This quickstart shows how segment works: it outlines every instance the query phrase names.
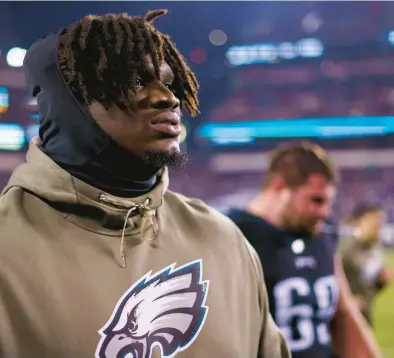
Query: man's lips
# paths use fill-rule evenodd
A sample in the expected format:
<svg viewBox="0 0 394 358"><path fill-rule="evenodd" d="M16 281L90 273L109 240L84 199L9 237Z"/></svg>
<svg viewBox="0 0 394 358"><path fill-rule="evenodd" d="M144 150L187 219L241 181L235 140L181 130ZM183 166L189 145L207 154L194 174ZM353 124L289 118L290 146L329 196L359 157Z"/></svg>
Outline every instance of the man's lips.
<svg viewBox="0 0 394 358"><path fill-rule="evenodd" d="M156 130L162 133L168 134L172 136L176 137L180 135L182 130L180 116L176 113L164 113L154 118L151 122L151 124L154 128Z"/></svg>
<svg viewBox="0 0 394 358"><path fill-rule="evenodd" d="M174 112L167 112L169 113L164 113L159 115L155 117L154 118L151 122L152 125L160 124L165 123L172 125L180 125L180 115Z"/></svg>

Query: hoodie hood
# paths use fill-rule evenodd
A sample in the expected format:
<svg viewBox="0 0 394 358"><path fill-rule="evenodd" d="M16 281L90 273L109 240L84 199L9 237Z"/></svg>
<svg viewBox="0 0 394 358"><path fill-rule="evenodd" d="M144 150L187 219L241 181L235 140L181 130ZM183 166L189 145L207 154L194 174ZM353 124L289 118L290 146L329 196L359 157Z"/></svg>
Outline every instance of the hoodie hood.
<svg viewBox="0 0 394 358"><path fill-rule="evenodd" d="M110 137L102 130L74 97L65 82L60 70L58 60L58 48L60 32L55 32L50 35L40 39L29 48L25 57L24 64L29 94L37 97L37 101L40 119L40 130L41 148L51 159L60 164L76 166L83 166L96 159L105 148L111 144Z"/></svg>
<svg viewBox="0 0 394 358"><path fill-rule="evenodd" d="M29 94L37 97L37 101L40 120L40 128L41 150L59 165L73 175L90 184L107 191L123 197L136 196L147 192L155 185L157 168L152 167L118 145L101 128L76 99L65 82L58 63L58 55L59 37L63 31L59 31L40 39L30 47L25 57L24 64Z"/></svg>
<svg viewBox="0 0 394 358"><path fill-rule="evenodd" d="M168 170L165 168L158 173L158 182L154 189L142 196L130 198L116 197L92 186L76 178L60 167L38 148L40 140L36 137L30 144L27 156L27 161L18 167L13 173L8 184L1 195L5 195L9 190L15 187L21 188L39 198L60 212L67 220L88 231L107 236L121 237L121 253L123 258L123 242L126 236L141 234L148 240L156 238L158 234L157 210L163 204L163 197L168 188ZM145 232L148 236L144 236Z"/></svg>

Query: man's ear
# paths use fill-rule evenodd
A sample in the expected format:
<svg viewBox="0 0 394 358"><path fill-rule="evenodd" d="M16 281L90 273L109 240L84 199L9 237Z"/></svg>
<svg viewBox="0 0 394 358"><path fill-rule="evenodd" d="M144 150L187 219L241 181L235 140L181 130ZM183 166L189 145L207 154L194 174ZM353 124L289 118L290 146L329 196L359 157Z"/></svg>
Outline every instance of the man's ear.
<svg viewBox="0 0 394 358"><path fill-rule="evenodd" d="M278 175L274 176L273 176L271 180L270 187L277 196L279 201L282 203L288 203L291 197L292 191L291 189L282 177Z"/></svg>
<svg viewBox="0 0 394 358"><path fill-rule="evenodd" d="M96 101L95 101L85 108L86 112L90 115L98 122L108 119L109 115L108 114L108 110L100 103Z"/></svg>
<svg viewBox="0 0 394 358"><path fill-rule="evenodd" d="M270 181L270 187L276 192L280 192L288 186L282 176L278 175L273 175Z"/></svg>

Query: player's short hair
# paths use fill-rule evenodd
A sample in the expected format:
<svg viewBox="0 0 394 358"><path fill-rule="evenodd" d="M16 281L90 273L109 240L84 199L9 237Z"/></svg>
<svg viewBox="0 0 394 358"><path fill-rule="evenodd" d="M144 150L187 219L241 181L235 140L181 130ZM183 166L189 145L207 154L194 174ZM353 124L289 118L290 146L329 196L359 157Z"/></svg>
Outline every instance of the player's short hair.
<svg viewBox="0 0 394 358"><path fill-rule="evenodd" d="M351 219L354 221L360 220L362 218L367 214L372 213L379 212L383 211L383 210L382 206L378 204L361 203L357 205L356 206L351 215Z"/></svg>
<svg viewBox="0 0 394 358"><path fill-rule="evenodd" d="M267 175L264 181L265 188L270 184L273 177L278 176L282 177L287 185L293 189L305 183L312 174L321 174L326 178L328 182L338 182L338 173L332 161L325 150L318 145L311 142L304 141L297 143L293 142L280 145L271 153Z"/></svg>
<svg viewBox="0 0 394 358"><path fill-rule="evenodd" d="M84 105L88 105L96 100L106 107L114 103L124 110L131 105L131 101L137 78L141 74L149 75L146 57L151 56L154 69L154 77L160 80L160 66L165 60L174 72L174 82L171 89L181 102L181 106L193 116L199 114L197 93L199 86L195 76L169 36L158 31L153 25L154 20L168 12L163 9L148 12L144 17L130 16L126 13L118 14L107 14L103 16L87 15L79 22L73 24L63 31L60 37L59 50L58 54L60 69L67 84L78 101Z"/></svg>

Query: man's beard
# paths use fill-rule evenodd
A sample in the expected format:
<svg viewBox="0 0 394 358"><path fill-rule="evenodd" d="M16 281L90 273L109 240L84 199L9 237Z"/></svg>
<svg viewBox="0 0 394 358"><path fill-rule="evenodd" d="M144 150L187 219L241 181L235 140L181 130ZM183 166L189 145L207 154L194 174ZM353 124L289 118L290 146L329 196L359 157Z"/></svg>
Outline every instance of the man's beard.
<svg viewBox="0 0 394 358"><path fill-rule="evenodd" d="M282 228L289 234L295 237L309 238L313 237L319 233L320 225L313 223L308 222L300 218L288 214L283 217L283 221Z"/></svg>
<svg viewBox="0 0 394 358"><path fill-rule="evenodd" d="M157 150L145 150L141 155L142 160L148 165L153 167L158 170L166 166L176 169L181 169L185 167L188 161L188 156L186 152L182 152L178 151L174 152L169 152Z"/></svg>
<svg viewBox="0 0 394 358"><path fill-rule="evenodd" d="M300 238L304 238L306 239L311 238L315 236L319 233L319 230L315 227L306 227L293 225L289 225L285 224L283 228L288 234L294 237Z"/></svg>

